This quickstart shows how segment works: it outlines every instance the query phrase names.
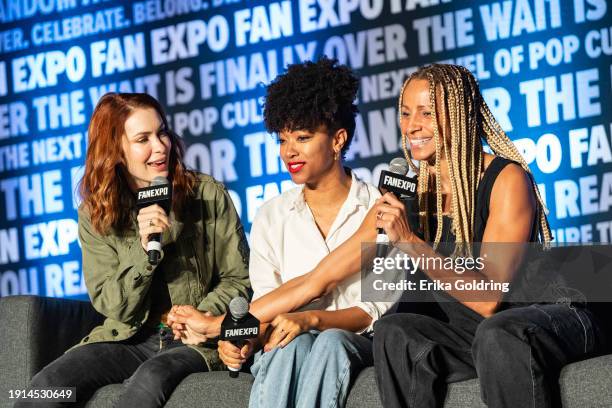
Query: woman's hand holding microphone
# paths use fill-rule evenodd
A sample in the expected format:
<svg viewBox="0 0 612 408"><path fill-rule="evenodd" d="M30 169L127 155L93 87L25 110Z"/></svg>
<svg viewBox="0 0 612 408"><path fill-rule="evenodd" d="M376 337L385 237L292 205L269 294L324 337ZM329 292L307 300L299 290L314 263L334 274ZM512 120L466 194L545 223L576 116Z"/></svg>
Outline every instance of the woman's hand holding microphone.
<svg viewBox="0 0 612 408"><path fill-rule="evenodd" d="M146 253L147 249L147 245L151 234L160 233L160 234L170 228L170 223L167 215L162 207L156 204L141 208L137 216L138 226L141 244Z"/></svg>
<svg viewBox="0 0 612 408"><path fill-rule="evenodd" d="M388 237L390 242L394 245L399 242L404 243L415 243L416 236L412 231L408 223L405 206L393 193L388 192L377 200L373 209L376 216L376 227L384 230Z"/></svg>

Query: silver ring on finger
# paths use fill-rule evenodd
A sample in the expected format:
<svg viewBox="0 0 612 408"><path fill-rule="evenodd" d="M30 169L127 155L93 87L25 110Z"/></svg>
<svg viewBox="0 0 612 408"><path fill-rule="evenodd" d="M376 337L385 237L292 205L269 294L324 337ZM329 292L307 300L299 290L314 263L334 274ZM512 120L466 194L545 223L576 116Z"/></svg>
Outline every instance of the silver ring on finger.
<svg viewBox="0 0 612 408"><path fill-rule="evenodd" d="M377 218L378 220L382 220L383 216L383 213L379 211L377 214Z"/></svg>

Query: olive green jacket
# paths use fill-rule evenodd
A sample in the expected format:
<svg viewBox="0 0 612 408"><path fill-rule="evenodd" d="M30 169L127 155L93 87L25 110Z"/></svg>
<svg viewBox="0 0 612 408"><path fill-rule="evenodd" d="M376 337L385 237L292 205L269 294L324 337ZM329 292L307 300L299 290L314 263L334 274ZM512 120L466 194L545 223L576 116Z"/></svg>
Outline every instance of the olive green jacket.
<svg viewBox="0 0 612 408"><path fill-rule="evenodd" d="M151 302L148 293L153 274L164 274L172 304L187 304L216 315L224 313L231 299L236 296L248 297L250 290L248 274L248 247L241 223L225 187L210 176L200 174L196 197L189 202L186 213L181 221L176 220L174 212L170 213L171 228L162 235L162 261L156 266L151 266L141 245L134 211L133 228L121 235L110 234L101 235L92 226L89 215L82 204L78 212L79 235L83 258L83 274L88 292L94 308L107 318L102 325L97 327L78 344L124 340L134 335L147 320ZM210 371L224 368L216 351L216 345L201 345L193 347L204 357Z"/></svg>

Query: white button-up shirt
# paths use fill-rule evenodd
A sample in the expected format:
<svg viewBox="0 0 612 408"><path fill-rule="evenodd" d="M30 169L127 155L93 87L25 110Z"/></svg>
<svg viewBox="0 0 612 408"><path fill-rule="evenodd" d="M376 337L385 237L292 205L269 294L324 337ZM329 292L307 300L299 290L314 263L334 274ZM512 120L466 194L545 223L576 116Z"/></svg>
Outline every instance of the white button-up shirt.
<svg viewBox="0 0 612 408"><path fill-rule="evenodd" d="M350 190L327 235L324 239L304 198L303 186L292 189L264 203L257 213L251 229L251 245L249 269L250 280L254 291L254 300L277 288L283 283L313 270L322 259L356 232L368 210L381 195L374 186L359 180L353 172ZM299 310L326 310L331 311L358 306L372 317L371 325L363 331L371 330L373 323L391 307L392 303L378 302L362 302L360 276L359 272L344 280L329 294L307 305Z"/></svg>

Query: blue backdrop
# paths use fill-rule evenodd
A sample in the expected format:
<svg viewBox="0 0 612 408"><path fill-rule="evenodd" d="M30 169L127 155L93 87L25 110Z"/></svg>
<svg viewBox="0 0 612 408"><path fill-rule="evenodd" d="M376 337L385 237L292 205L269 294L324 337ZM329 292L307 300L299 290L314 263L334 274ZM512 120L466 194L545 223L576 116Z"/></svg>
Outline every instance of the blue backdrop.
<svg viewBox="0 0 612 408"><path fill-rule="evenodd" d="M89 118L99 97L108 91L146 92L158 98L167 109L171 125L187 142L187 164L226 183L247 230L260 204L293 185L279 159L277 141L263 130L260 100L265 85L288 64L327 55L349 65L361 76L357 133L347 161L365 180L374 181L391 158L401 155L396 117L396 101L402 81L417 66L438 61L458 63L473 71L494 114L524 154L546 199L557 242L610 242L612 235L612 142L612 13L606 0L525 0L503 1L399 0L303 0L295 1L187 0L109 1L77 0L0 0L0 296L30 293L58 297L86 297L77 234L75 189L82 174Z"/></svg>

